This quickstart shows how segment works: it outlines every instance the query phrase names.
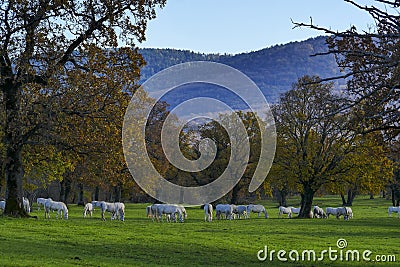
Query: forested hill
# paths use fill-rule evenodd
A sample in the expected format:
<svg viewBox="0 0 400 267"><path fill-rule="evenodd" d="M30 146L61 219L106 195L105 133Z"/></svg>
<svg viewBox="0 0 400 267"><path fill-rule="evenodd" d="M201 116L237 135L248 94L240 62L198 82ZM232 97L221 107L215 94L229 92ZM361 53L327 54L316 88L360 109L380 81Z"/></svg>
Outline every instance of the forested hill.
<svg viewBox="0 0 400 267"><path fill-rule="evenodd" d="M139 49L148 64L142 69L142 82L161 70L176 64L192 61L212 61L226 64L235 68L241 71L250 77L260 88L270 103L276 102L280 93L287 91L297 79L305 75L317 75L321 77L329 77L339 75L339 70L332 55L311 57L314 54L328 51L325 41L323 36L300 42L294 42L282 45L278 45L253 52L234 55L204 54L191 52L186 50L164 49Z"/></svg>

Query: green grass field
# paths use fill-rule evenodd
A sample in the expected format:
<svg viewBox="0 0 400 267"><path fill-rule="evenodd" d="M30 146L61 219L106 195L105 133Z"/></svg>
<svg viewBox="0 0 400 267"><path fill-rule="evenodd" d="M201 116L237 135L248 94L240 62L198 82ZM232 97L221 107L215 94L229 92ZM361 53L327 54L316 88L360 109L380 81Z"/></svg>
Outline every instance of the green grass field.
<svg viewBox="0 0 400 267"><path fill-rule="evenodd" d="M16 219L0 217L0 266L186 266L285 266L289 264L295 266L400 266L400 264L375 262L376 254L383 258L388 255L395 255L397 262L400 262L400 220L396 214L392 218L388 217L387 208L392 202L379 198L372 200L362 197L355 199L353 208L354 218L348 221L338 220L332 217L328 219L278 219L276 202L263 202L269 213L270 219L258 218L253 214L250 220L215 220L211 223L204 222L203 211L199 208L187 208L188 216L184 223L154 223L145 217L145 204L126 204L126 221L109 221L101 221L100 212L96 210L92 219L82 219L82 208L75 205L69 205L69 220L56 220L53 213L51 219L45 220L43 211L37 212L35 205L33 215L38 215L40 219ZM347 241L347 247L341 250L344 255L347 250L358 250L361 258L363 251L370 250L372 254L368 255L371 261L346 261L345 257L332 262L326 252L323 261L318 261L321 251L331 248L339 251L332 256L341 256L336 243L341 237ZM283 263L278 260L277 253L273 254L273 262L268 258L264 261L258 261L257 254L265 245L270 250L285 250L286 254L281 256L288 258L288 262ZM316 198L314 203L322 207L341 205L337 197ZM310 261L300 259L303 250L315 250L317 261ZM298 261L290 260L288 255L291 250L296 250L300 253ZM290 199L289 204L297 206L299 199Z"/></svg>

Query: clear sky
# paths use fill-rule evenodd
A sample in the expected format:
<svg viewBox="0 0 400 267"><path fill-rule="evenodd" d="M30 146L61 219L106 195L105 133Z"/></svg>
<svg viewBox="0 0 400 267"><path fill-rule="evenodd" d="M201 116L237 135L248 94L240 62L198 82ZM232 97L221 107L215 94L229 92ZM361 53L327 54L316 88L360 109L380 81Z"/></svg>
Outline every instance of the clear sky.
<svg viewBox="0 0 400 267"><path fill-rule="evenodd" d="M298 22L309 22L312 16L313 23L322 26L329 27L334 30L341 30L348 29L352 25L356 25L360 29L366 29L374 23L371 17L365 12L341 0L167 0L166 6L158 11L157 18L149 22L147 32L147 40L138 47L187 49L196 52L215 53L225 53L234 54L244 52L254 51L277 44L283 44L292 41L298 41L321 35L321 32L304 28L293 29L292 19ZM374 3L373 0L354 0L362 5Z"/></svg>

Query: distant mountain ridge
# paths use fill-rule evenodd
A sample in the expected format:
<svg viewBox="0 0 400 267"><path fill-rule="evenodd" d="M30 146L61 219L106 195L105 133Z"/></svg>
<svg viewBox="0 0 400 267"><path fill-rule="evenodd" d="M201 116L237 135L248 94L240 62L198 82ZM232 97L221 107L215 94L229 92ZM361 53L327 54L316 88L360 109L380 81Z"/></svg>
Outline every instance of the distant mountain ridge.
<svg viewBox="0 0 400 267"><path fill-rule="evenodd" d="M168 67L181 63L193 61L212 61L225 64L235 68L241 71L254 81L264 94L269 103L273 103L277 102L279 95L291 89L292 85L301 77L305 75L317 75L322 78L336 76L340 73L334 58L332 55L322 56L310 56L318 53L322 53L329 50L325 41L326 37L321 36L298 42L292 42L287 44L275 46L252 52L233 55L209 54L197 53L186 50L164 49L138 49L148 64L141 71L141 83L158 72ZM176 95L170 101L174 102L179 101L180 96ZM185 99L190 98L190 89L185 95ZM195 90L201 90L198 85ZM210 92L206 92L205 95L210 95Z"/></svg>

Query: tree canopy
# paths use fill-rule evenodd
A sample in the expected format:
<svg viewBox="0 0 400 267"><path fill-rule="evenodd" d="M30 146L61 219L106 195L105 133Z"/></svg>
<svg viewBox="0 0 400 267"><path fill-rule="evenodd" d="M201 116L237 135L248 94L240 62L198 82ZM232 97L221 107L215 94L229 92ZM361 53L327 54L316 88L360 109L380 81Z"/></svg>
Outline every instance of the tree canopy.
<svg viewBox="0 0 400 267"><path fill-rule="evenodd" d="M358 113L354 123L358 125L358 130L364 133L375 131L385 131L385 135L389 138L396 138L400 133L400 60L400 19L399 10L400 4L398 0L375 0L375 4L370 6L364 6L352 0L344 0L344 1L369 14L373 20L374 24L368 31L359 31L355 24L347 30L340 33L329 28L321 27L312 23L294 23L295 27L308 27L328 34L327 42L329 46L329 51L325 53L317 53L316 55L334 54L339 67L344 71L341 75L332 77L323 77L322 81L334 80L347 78L347 87L348 99L343 108L357 107Z"/></svg>

